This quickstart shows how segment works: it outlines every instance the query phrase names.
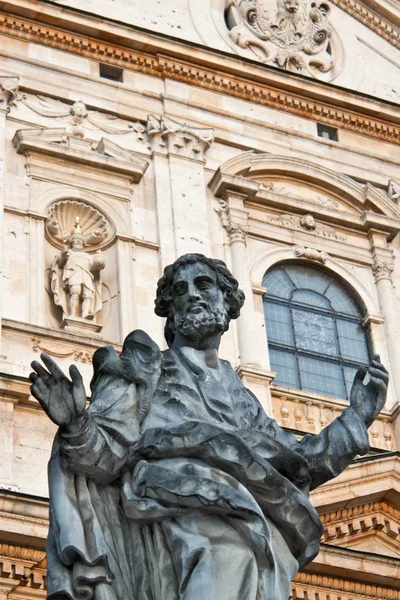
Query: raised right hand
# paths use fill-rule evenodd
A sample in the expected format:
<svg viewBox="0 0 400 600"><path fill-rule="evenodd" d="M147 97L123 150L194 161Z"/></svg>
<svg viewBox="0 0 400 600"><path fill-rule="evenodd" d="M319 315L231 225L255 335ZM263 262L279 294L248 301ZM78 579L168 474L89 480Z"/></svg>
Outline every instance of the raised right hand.
<svg viewBox="0 0 400 600"><path fill-rule="evenodd" d="M46 353L42 353L41 358L47 369L45 369L38 361L34 361L30 364L34 370L29 377L32 382L31 393L39 402L52 421L61 427L67 427L73 420L82 415L85 409L86 401L86 394L81 374L75 365L71 365L69 369L71 380L67 378L55 362Z"/></svg>

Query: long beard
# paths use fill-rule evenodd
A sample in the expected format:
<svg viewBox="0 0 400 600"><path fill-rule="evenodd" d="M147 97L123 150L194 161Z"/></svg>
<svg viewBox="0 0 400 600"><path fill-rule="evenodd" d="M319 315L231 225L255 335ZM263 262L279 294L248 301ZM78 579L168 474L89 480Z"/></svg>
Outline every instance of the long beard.
<svg viewBox="0 0 400 600"><path fill-rule="evenodd" d="M206 312L201 314L195 313L189 313L184 316L175 318L174 324L176 329L185 337L192 340L197 341L203 340L205 338L214 336L228 329L229 319L227 311L222 311L219 309L212 310L210 309Z"/></svg>

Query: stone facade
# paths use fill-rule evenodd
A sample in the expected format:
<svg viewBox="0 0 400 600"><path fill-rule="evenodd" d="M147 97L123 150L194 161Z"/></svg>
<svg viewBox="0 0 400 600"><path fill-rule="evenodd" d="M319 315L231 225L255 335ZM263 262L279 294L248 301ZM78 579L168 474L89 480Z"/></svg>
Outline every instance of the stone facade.
<svg viewBox="0 0 400 600"><path fill-rule="evenodd" d="M338 478L314 492L313 500L326 527L321 554L293 582L293 598L346 599L400 599L400 416L399 206L400 186L400 8L394 0L328 0L312 5L305 0L263 1L196 0L88 2L84 7L75 0L47 3L10 0L0 14L0 217L3 244L1 250L0 449L0 600L45 598L45 542L48 517L46 467L55 430L29 393L29 363L45 350L65 369L75 360L89 385L92 355L98 347L110 343L120 349L124 336L135 328L143 328L163 348L163 323L153 312L154 292L163 268L185 252L200 252L226 261L247 297L243 312L224 337L221 355L229 360L269 413L282 425L301 434L318 432L342 411L347 401L276 384L270 366L263 311L265 271L282 262L317 265L342 281L364 308L364 326L368 329L371 346L389 368L391 379L387 405L370 431L371 454L357 461ZM101 309L71 320L55 302L51 273L55 258L64 251L77 216L92 263L101 252ZM293 39L300 40L294 51L287 51Z"/></svg>

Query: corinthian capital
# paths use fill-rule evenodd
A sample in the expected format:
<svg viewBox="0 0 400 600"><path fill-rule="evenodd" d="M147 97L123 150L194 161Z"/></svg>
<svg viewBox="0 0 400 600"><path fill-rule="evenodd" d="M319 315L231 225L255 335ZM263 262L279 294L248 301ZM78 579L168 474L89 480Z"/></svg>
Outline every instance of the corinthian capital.
<svg viewBox="0 0 400 600"><path fill-rule="evenodd" d="M387 279L391 280L392 273L394 269L393 261L389 260L383 260L376 258L371 266L373 273L376 283L377 282L382 279Z"/></svg>

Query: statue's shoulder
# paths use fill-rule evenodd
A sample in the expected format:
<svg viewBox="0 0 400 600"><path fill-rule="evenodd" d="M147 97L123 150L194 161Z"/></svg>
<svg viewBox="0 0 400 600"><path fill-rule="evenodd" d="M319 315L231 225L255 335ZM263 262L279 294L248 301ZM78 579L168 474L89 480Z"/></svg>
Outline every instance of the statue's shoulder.
<svg viewBox="0 0 400 600"><path fill-rule="evenodd" d="M143 330L135 330L126 337L123 346L122 352L118 355L114 347L110 346L106 346L97 350L93 356L93 367L94 373L91 384L92 389L101 375L108 375L116 377L121 377L129 381L146 384L155 377L160 370L162 359L162 354L157 344Z"/></svg>

